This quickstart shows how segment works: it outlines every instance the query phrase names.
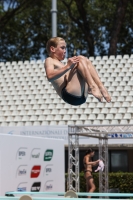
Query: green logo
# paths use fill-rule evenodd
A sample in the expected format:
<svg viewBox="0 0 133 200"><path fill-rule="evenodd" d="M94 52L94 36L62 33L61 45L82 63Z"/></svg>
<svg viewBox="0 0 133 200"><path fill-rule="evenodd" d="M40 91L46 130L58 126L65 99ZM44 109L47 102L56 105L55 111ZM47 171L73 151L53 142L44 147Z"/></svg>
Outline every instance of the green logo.
<svg viewBox="0 0 133 200"><path fill-rule="evenodd" d="M50 161L52 159L53 155L53 150L51 149L47 149L44 154L44 161Z"/></svg>

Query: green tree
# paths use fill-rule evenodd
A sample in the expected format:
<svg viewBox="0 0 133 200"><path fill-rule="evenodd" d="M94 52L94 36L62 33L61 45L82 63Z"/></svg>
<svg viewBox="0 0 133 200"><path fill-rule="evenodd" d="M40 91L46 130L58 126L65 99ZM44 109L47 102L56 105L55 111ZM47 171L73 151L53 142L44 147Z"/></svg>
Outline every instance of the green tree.
<svg viewBox="0 0 133 200"><path fill-rule="evenodd" d="M3 14L2 18L6 21L6 25L4 26L1 25L1 33L0 37L1 37L0 43L1 61L11 61L16 60L16 61L20 60L39 59L41 56L42 52L42 48L44 48L46 44L46 42L51 35L50 30L51 23L50 14L49 15L51 5L50 4L48 0L43 2L42 1L42 0L33 1L29 0L26 0L28 3L27 7L23 7L23 4L17 4L16 3L15 8L8 5L8 12L14 13L12 17L11 18L7 16L6 11ZM17 6L21 7L21 8L20 12L16 13L12 10L16 10L18 7ZM13 0L14 2L15 4L15 0Z"/></svg>
<svg viewBox="0 0 133 200"><path fill-rule="evenodd" d="M57 1L58 14L57 19L58 36L63 37L67 43L68 57L72 56L75 54L81 54L87 56L106 55L129 54L133 53L132 41L133 37L133 4L132 0L114 0L110 1L106 0L102 1L98 0L64 0L60 1ZM25 60L34 59L40 59L43 55L47 56L46 49L46 42L51 36L51 0L33 0L35 1L27 0L0 0L0 47L1 61Z"/></svg>
<svg viewBox="0 0 133 200"><path fill-rule="evenodd" d="M86 49L85 56L104 55L129 54L133 53L133 49L131 46L132 37L133 33L132 21L133 17L133 4L132 0L114 0L110 1L104 0L105 1L95 0L88 0L90 1L84 0L62 0L63 3L68 11L69 16L72 22L73 26L77 26L78 28L77 32L75 32L75 41L77 37L77 44L79 39L83 40L83 45ZM79 36L80 30L83 33ZM85 45L87 42L87 47Z"/></svg>

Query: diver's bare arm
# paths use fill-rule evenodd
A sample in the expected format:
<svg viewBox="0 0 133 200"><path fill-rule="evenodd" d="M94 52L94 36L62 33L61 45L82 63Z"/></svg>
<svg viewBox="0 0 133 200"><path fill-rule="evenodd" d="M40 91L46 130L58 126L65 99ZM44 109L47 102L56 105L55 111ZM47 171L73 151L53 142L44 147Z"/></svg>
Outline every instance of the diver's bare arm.
<svg viewBox="0 0 133 200"><path fill-rule="evenodd" d="M71 58L70 58L66 66L62 66L64 67L58 69L54 69L54 65L52 59L46 59L45 64L45 68L47 77L50 82L59 78L66 73L66 72L74 67L76 63L76 61Z"/></svg>
<svg viewBox="0 0 133 200"><path fill-rule="evenodd" d="M65 66L63 67L58 69L54 69L54 65L51 59L47 59L45 62L45 68L47 77L50 82L61 77L63 75L71 68L67 66Z"/></svg>

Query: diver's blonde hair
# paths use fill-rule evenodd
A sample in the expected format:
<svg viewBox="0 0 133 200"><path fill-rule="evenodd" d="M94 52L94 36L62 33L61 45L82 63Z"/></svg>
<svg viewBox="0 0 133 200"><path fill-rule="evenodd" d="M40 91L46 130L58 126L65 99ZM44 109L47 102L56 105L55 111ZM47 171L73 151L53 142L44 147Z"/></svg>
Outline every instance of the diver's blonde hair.
<svg viewBox="0 0 133 200"><path fill-rule="evenodd" d="M53 37L51 38L47 41L46 48L47 51L49 55L50 53L50 48L51 46L56 47L57 47L57 46L59 42L60 41L64 41L64 39L60 37Z"/></svg>

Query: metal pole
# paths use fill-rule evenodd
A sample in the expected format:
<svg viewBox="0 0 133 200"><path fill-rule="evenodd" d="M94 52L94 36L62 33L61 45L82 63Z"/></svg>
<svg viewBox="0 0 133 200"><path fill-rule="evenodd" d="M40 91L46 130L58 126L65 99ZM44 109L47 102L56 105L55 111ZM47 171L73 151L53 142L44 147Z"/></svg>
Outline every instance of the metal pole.
<svg viewBox="0 0 133 200"><path fill-rule="evenodd" d="M51 11L52 15L52 37L56 37L57 35L57 0L52 0L52 7Z"/></svg>
<svg viewBox="0 0 133 200"><path fill-rule="evenodd" d="M105 145L104 143L105 147L105 193L107 193L109 189L109 182L108 169L108 139L105 139Z"/></svg>
<svg viewBox="0 0 133 200"><path fill-rule="evenodd" d="M79 135L75 134L75 184L76 192L79 192L80 190L79 185L80 185L79 170Z"/></svg>
<svg viewBox="0 0 133 200"><path fill-rule="evenodd" d="M70 190L72 185L72 144L71 143L72 139L72 135L69 135L69 131L70 133L72 128L70 127L68 127L68 181L67 190Z"/></svg>
<svg viewBox="0 0 133 200"><path fill-rule="evenodd" d="M103 172L99 171L99 193L102 193L103 191L103 186L102 177L102 173ZM102 159L102 140L103 139L99 138L99 159Z"/></svg>

